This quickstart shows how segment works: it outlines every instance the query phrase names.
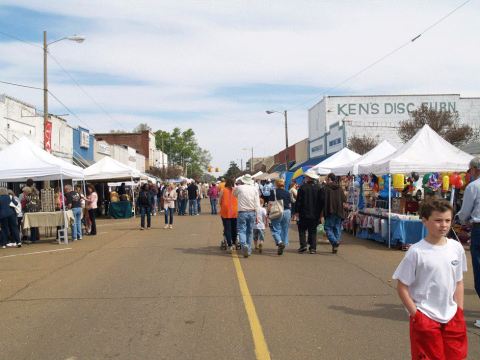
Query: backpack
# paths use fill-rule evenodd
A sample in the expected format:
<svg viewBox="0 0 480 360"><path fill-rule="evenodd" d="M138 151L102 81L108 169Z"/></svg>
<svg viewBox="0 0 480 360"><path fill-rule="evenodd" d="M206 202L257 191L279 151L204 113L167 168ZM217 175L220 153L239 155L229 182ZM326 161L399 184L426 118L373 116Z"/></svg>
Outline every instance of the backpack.
<svg viewBox="0 0 480 360"><path fill-rule="evenodd" d="M139 194L139 204L140 206L144 206L146 207L150 206L149 200L148 199L148 195L146 191L141 191Z"/></svg>

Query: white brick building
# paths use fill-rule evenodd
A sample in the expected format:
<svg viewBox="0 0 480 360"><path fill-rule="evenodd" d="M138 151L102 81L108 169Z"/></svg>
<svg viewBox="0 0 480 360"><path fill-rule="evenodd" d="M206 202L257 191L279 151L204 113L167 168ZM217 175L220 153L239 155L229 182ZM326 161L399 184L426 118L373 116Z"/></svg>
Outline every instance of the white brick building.
<svg viewBox="0 0 480 360"><path fill-rule="evenodd" d="M313 158L325 156L335 152L347 145L348 139L354 136L373 136L380 142L386 139L396 146L400 145L401 141L397 134L398 126L400 122L409 118L409 112L417 109L422 105L426 105L430 108L447 111L457 111L461 121L474 127L480 127L480 98L463 98L458 94L425 94L423 95L388 95L366 96L327 96L309 110L309 157Z"/></svg>

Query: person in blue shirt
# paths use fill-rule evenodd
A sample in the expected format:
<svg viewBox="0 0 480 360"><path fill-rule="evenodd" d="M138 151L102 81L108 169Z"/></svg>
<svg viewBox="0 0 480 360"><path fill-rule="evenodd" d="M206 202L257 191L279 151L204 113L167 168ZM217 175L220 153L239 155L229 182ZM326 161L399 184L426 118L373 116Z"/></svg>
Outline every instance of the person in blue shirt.
<svg viewBox="0 0 480 360"><path fill-rule="evenodd" d="M475 288L478 296L480 297L480 157L476 157L470 161L469 168L469 172L472 178L472 182L469 183L465 190L463 198L463 203L461 209L457 214L457 216L462 223L470 222L472 225L470 250L471 254ZM477 321L473 324L480 329L480 320L475 320Z"/></svg>

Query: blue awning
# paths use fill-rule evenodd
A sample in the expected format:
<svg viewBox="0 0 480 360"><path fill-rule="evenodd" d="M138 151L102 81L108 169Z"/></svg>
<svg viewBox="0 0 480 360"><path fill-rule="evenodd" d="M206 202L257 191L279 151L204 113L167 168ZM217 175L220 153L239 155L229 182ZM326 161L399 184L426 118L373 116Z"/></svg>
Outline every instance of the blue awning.
<svg viewBox="0 0 480 360"><path fill-rule="evenodd" d="M273 167L274 168L270 170L269 173L278 172L284 172L285 170L285 163L281 164L279 164ZM291 171L292 167L295 163L295 161L290 161L289 164L289 171Z"/></svg>
<svg viewBox="0 0 480 360"><path fill-rule="evenodd" d="M290 169L291 172L293 172L297 170L297 169L301 167L308 166L312 167L318 164L332 155L334 154L330 154L325 156L312 158L302 163L296 165L295 167L291 168Z"/></svg>

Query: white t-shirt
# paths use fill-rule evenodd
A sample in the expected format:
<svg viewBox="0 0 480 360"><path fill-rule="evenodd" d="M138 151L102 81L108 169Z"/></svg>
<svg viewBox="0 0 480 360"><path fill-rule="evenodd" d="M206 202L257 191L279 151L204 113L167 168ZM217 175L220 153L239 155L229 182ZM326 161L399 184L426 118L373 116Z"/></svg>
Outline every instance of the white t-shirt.
<svg viewBox="0 0 480 360"><path fill-rule="evenodd" d="M265 228L265 223L264 221L267 215L267 213L266 209L262 207L263 208L258 209L257 214L256 212L257 220L256 224L254 224L254 229L259 229L264 230Z"/></svg>
<svg viewBox="0 0 480 360"><path fill-rule="evenodd" d="M432 245L424 239L410 247L405 256L394 273L393 278L399 280L409 288L409 293L417 307L417 309L430 318L441 323L447 323L454 317L457 311L457 305L453 298L457 283L463 279L463 272L467 272L467 265L465 253L462 245L458 242L452 239L447 239L446 245Z"/></svg>

